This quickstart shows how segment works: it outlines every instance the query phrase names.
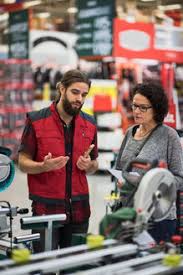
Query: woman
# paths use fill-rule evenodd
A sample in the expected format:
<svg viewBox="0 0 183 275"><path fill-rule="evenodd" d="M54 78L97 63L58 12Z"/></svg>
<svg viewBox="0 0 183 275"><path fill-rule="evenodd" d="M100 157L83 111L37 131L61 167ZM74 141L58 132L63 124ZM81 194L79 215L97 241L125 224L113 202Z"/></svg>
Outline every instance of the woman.
<svg viewBox="0 0 183 275"><path fill-rule="evenodd" d="M172 128L163 124L163 121L168 112L168 99L163 89L160 85L152 83L147 83L143 84L137 84L133 91L132 98L132 108L134 119L136 125L129 128L122 143L117 160L116 168L125 171L127 163L131 160L137 157L140 159L149 160L162 160L166 162L168 170L174 175L177 190L183 188L183 154L179 138L177 132ZM176 229L176 206L174 204L167 218L160 222L155 222L153 228L150 232L151 234L158 243L162 240L166 241L170 240ZM123 183L118 181L118 187L123 188ZM135 172L142 173L142 170L138 169Z"/></svg>

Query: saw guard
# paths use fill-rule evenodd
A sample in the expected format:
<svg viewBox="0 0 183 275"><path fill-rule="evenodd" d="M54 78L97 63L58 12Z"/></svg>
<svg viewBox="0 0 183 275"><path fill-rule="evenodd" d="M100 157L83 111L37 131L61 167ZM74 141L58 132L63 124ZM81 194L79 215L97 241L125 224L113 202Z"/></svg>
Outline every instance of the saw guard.
<svg viewBox="0 0 183 275"><path fill-rule="evenodd" d="M160 221L166 218L172 206L176 199L176 188L175 181L174 177L172 173L166 169L162 168L153 168L146 173L143 177L135 194L134 199L134 207L138 215L141 215L146 223L152 216L155 221Z"/></svg>
<svg viewBox="0 0 183 275"><path fill-rule="evenodd" d="M0 192L4 191L5 189L9 187L12 182L14 178L15 173L15 169L13 161L10 159L8 155L5 155L0 153Z"/></svg>

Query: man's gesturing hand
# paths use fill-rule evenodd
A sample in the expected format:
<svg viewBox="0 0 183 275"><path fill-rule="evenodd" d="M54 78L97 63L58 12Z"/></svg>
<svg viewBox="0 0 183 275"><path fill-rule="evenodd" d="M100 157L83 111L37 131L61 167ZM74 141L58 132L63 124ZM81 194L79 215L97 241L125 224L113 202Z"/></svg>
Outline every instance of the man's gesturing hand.
<svg viewBox="0 0 183 275"><path fill-rule="evenodd" d="M43 172L46 172L54 170L59 169L65 166L69 159L69 157L67 156L61 156L54 158L52 158L52 155L49 151L48 155L45 156L44 159L42 167L43 168Z"/></svg>
<svg viewBox="0 0 183 275"><path fill-rule="evenodd" d="M95 145L93 144L91 144L87 150L88 151L85 151L84 155L79 157L77 163L77 167L81 170L86 170L86 171L90 168L91 164L90 152L92 151Z"/></svg>

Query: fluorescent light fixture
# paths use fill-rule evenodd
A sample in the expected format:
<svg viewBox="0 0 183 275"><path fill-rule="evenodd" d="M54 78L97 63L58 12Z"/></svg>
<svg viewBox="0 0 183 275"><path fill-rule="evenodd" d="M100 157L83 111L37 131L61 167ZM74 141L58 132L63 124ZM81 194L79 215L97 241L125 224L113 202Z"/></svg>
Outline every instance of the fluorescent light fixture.
<svg viewBox="0 0 183 275"><path fill-rule="evenodd" d="M181 9L182 7L182 5L178 4L174 4L170 5L166 5L162 6L164 5L159 5L158 8L163 11L174 10Z"/></svg>
<svg viewBox="0 0 183 275"><path fill-rule="evenodd" d="M37 13L36 16L40 18L46 18L50 17L50 13L48 12L40 12L42 13Z"/></svg>
<svg viewBox="0 0 183 275"><path fill-rule="evenodd" d="M16 0L6 0L2 1L5 2L2 4L12 4L16 2Z"/></svg>
<svg viewBox="0 0 183 275"><path fill-rule="evenodd" d="M0 21L4 21L8 20L9 16L9 14L7 13L2 13L4 14L0 14Z"/></svg>
<svg viewBox="0 0 183 275"><path fill-rule="evenodd" d="M78 11L79 10L75 7L69 7L67 10L68 13L77 13Z"/></svg>
<svg viewBox="0 0 183 275"><path fill-rule="evenodd" d="M153 2L157 0L155 0L141 0L141 2Z"/></svg>
<svg viewBox="0 0 183 275"><path fill-rule="evenodd" d="M34 1L24 2L23 5L24 8L29 8L36 5L39 5L43 2L40 0L36 0Z"/></svg>
<svg viewBox="0 0 183 275"><path fill-rule="evenodd" d="M155 10L155 11L154 15L159 18L164 19L166 15L165 15L163 11L159 9L160 10Z"/></svg>

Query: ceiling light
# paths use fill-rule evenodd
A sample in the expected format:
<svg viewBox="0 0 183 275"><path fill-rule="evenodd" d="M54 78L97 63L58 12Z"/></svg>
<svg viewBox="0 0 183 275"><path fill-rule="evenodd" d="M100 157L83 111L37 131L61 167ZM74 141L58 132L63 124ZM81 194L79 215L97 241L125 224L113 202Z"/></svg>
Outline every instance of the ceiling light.
<svg viewBox="0 0 183 275"><path fill-rule="evenodd" d="M12 4L16 2L16 0L4 0L4 3L2 4Z"/></svg>
<svg viewBox="0 0 183 275"><path fill-rule="evenodd" d="M164 19L166 15L164 13L162 10L155 10L154 15L159 18Z"/></svg>
<svg viewBox="0 0 183 275"><path fill-rule="evenodd" d="M158 8L163 11L174 10L180 9L183 7L179 4L173 4L171 5L166 5L162 6L164 5L159 5Z"/></svg>
<svg viewBox="0 0 183 275"><path fill-rule="evenodd" d="M0 21L4 21L8 20L9 16L9 14L7 13L2 13L4 14L0 14Z"/></svg>
<svg viewBox="0 0 183 275"><path fill-rule="evenodd" d="M55 18L54 21L56 24L62 24L64 21L64 19L62 18Z"/></svg>
<svg viewBox="0 0 183 275"><path fill-rule="evenodd" d="M39 5L43 2L40 0L36 0L34 1L24 2L23 5L24 8L29 8L36 5Z"/></svg>
<svg viewBox="0 0 183 275"><path fill-rule="evenodd" d="M50 13L48 12L40 12L42 13L37 13L36 16L40 18L46 18L50 17Z"/></svg>
<svg viewBox="0 0 183 275"><path fill-rule="evenodd" d="M69 7L67 10L68 13L77 13L78 11L79 10L75 7Z"/></svg>
<svg viewBox="0 0 183 275"><path fill-rule="evenodd" d="M139 0L142 2L153 2L157 0L155 0Z"/></svg>

